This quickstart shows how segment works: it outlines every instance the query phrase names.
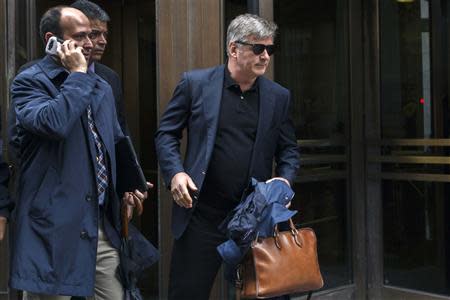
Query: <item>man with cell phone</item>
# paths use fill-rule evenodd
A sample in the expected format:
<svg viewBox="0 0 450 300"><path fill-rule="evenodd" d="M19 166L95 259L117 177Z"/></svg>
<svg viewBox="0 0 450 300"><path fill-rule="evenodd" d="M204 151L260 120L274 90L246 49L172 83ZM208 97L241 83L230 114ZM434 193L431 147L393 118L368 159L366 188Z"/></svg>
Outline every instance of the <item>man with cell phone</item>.
<svg viewBox="0 0 450 300"><path fill-rule="evenodd" d="M116 160L115 145L123 136L116 115L114 97L110 85L89 69L89 62L93 47L90 37L91 29L89 20L80 10L65 6L56 6L44 13L40 23L40 34L46 44L53 35L64 41L57 50L55 55L48 55L16 76L11 87L11 104L15 112L15 119L8 123L15 128L14 144L18 148L17 167L17 184L16 207L11 220L13 236L10 269L10 287L24 291L24 299L68 299L72 296L91 297L98 299L123 299L123 288L116 274L119 262L120 202L115 192L116 176ZM131 198L124 198L130 209L146 198L146 193L135 190L130 192Z"/></svg>
<svg viewBox="0 0 450 300"><path fill-rule="evenodd" d="M129 135L128 125L126 121L122 85L119 75L113 70L100 62L106 49L108 33L108 23L110 20L108 13L95 3L88 0L77 0L69 6L80 10L89 19L91 27L91 31L89 35L92 45L91 54L88 63L88 69L92 72L97 74L111 86L115 100L117 119L124 135ZM47 42L45 50L46 54L53 55L57 55L57 49L65 41L56 36L52 36ZM129 194L125 194L124 196L135 203L139 215L143 210L143 204ZM14 163L17 150L16 144L12 143L9 148L9 158ZM18 71L18 74L40 61L38 60L33 60L21 66ZM16 134L14 126L9 132L9 136L13 138ZM14 119L14 110L9 110L9 119ZM152 188L153 184L146 182L146 188ZM118 170L118 172L128 174L127 170ZM128 182L121 182L121 185L127 185ZM133 211L129 210L129 216L131 217Z"/></svg>

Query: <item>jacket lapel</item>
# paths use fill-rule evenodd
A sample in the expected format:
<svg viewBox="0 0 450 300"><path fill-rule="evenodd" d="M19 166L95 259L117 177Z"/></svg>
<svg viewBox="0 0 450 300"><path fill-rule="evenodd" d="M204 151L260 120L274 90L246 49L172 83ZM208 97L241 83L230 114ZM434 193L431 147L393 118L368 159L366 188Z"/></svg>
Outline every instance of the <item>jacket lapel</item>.
<svg viewBox="0 0 450 300"><path fill-rule="evenodd" d="M207 129L207 138L206 157L208 162L214 146L218 123L220 112L220 107L221 103L223 86L224 76L224 64L214 70L208 80L211 84L206 85L203 92L204 93L203 98L204 112L206 121Z"/></svg>
<svg viewBox="0 0 450 300"><path fill-rule="evenodd" d="M273 114L275 107L274 108L275 102L275 95L270 87L269 88L268 79L264 78L265 77L260 77L259 87L260 89L259 93L260 101L259 116L257 133L256 140L257 141L262 138L269 128L272 122Z"/></svg>
<svg viewBox="0 0 450 300"><path fill-rule="evenodd" d="M105 94L105 89L103 80L97 75L93 73L90 73L90 75L95 77L97 82L96 81L96 86L94 90L94 94L92 98L91 107L93 114L96 115L101 105L104 104L105 98L104 100Z"/></svg>
<svg viewBox="0 0 450 300"><path fill-rule="evenodd" d="M111 124L107 122L111 118L105 115L110 112L106 107L100 108L101 106L110 105L114 105L114 101L112 93L110 86L106 83L99 77L97 75L93 74L96 78L97 82L91 104L94 122L98 133L107 151L110 158L111 158L111 152L114 146L113 134L111 134L112 129ZM108 99L109 96L112 99Z"/></svg>
<svg viewBox="0 0 450 300"><path fill-rule="evenodd" d="M88 141L88 146L90 155L89 159L91 163L93 170L96 170L96 164L95 166L96 160L96 151L94 142L92 134L89 127L87 117L87 113L83 113L81 116L81 121L84 133L85 133L86 140Z"/></svg>
<svg viewBox="0 0 450 300"><path fill-rule="evenodd" d="M275 104L274 100L275 96L273 92L268 83L268 79L261 77L259 79L259 113L257 129L256 138L253 149L251 162L250 169L250 174L252 174L253 167L255 162L255 154L257 151L261 151L260 144L269 128L272 122L273 114L275 108L274 105Z"/></svg>

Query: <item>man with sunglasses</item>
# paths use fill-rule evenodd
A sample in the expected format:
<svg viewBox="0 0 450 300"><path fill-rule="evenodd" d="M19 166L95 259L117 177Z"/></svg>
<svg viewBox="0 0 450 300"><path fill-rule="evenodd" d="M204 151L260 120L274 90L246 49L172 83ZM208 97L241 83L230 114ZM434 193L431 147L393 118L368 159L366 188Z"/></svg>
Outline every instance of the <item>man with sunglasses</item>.
<svg viewBox="0 0 450 300"><path fill-rule="evenodd" d="M274 39L277 25L255 15L245 14L237 17L230 23L227 33L227 48L228 60L226 65L184 73L161 119L159 128L156 134L156 146L163 179L171 190L174 201L172 219L172 228L175 239L172 254L169 289L169 299L208 299L215 278L222 262L216 247L228 238L216 228L241 200L252 176L260 181L280 180L291 186L299 165L299 157L293 125L289 117L290 94L288 90L263 77L275 48ZM179 146L183 129L187 129L188 142L183 164ZM276 163L275 174L272 179L272 168L274 159Z"/></svg>

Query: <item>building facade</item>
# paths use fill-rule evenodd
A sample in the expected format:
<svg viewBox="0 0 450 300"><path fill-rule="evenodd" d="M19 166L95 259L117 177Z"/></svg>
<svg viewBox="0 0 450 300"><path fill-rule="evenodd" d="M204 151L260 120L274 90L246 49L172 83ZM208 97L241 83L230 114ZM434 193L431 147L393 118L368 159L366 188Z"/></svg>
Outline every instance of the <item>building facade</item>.
<svg viewBox="0 0 450 300"><path fill-rule="evenodd" d="M313 227L318 237L319 259L325 282L324 288L313 295L315 299L450 299L450 118L449 92L450 84L450 0L445 0L97 0L111 16L109 41L104 61L122 76L127 119L131 133L147 177L156 184L145 204L145 214L135 221L148 238L160 248L162 254L160 262L145 273L140 284L146 299L166 299L171 245L170 223L171 197L159 177L153 139L158 121L183 71L220 64L225 62L225 31L230 20L240 13L251 12L275 21L280 27L276 41L278 46L268 76L291 90L294 100L292 108L301 156L301 168L294 186L296 194L292 207L299 211L294 221L299 225ZM64 0L0 0L0 96L3 136L6 136L6 112L8 108L8 87L17 70L23 63L41 56L43 46L38 35L38 19L48 7L73 2ZM0 299L17 299L17 292L7 289L8 243L0 243ZM234 299L233 287L219 274L210 299ZM305 295L296 295L295 299L303 299Z"/></svg>

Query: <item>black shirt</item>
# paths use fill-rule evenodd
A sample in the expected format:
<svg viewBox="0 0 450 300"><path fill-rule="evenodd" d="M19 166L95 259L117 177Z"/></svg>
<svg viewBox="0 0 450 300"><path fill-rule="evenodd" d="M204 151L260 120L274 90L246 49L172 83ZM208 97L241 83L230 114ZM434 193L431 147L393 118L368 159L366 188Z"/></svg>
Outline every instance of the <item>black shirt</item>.
<svg viewBox="0 0 450 300"><path fill-rule="evenodd" d="M248 91L242 92L239 86L231 77L228 68L225 68L223 92L221 102L219 119L214 148L199 199L199 207L206 207L226 212L235 207L240 200L243 193L249 182L249 170L253 147L256 136L259 113L259 96L258 79Z"/></svg>

